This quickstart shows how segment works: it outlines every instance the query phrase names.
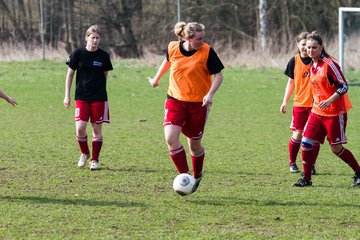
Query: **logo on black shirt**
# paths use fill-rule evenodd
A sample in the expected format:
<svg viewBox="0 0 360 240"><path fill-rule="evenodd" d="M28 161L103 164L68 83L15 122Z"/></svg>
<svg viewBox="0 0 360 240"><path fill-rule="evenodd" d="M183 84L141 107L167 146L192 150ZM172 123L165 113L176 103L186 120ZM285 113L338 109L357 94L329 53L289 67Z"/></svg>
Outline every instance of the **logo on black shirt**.
<svg viewBox="0 0 360 240"><path fill-rule="evenodd" d="M102 62L96 61L94 61L93 64L93 66L96 66L101 67L102 66Z"/></svg>

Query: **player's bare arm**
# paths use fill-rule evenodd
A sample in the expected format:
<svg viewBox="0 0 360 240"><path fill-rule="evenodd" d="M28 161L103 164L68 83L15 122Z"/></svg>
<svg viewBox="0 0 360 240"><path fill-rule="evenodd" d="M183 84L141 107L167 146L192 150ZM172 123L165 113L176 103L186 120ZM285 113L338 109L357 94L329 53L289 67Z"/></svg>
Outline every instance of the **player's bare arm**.
<svg viewBox="0 0 360 240"><path fill-rule="evenodd" d="M152 78L148 77L148 80L151 86L155 88L156 87L160 85L158 83L162 76L170 69L171 65L169 61L165 58L159 68L154 78Z"/></svg>
<svg viewBox="0 0 360 240"><path fill-rule="evenodd" d="M221 70L219 73L215 74L214 75L214 76L211 87L208 93L204 96L203 101L203 106L211 106L213 101L213 97L216 92L220 86L223 80L223 76Z"/></svg>
<svg viewBox="0 0 360 240"><path fill-rule="evenodd" d="M63 103L66 108L69 108L71 104L70 94L71 84L72 86L73 77L75 72L76 71L68 67L67 76L66 74L65 89L65 94L64 101Z"/></svg>
<svg viewBox="0 0 360 240"><path fill-rule="evenodd" d="M287 83L284 95L283 102L280 108L280 112L282 113L286 113L287 104L292 94L295 87L294 80L294 79L289 78L288 82Z"/></svg>

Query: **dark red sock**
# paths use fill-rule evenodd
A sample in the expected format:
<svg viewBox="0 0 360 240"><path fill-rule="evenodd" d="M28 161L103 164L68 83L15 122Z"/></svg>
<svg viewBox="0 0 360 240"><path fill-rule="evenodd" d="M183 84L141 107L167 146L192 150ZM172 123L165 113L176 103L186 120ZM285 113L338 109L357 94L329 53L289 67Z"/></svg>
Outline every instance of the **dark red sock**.
<svg viewBox="0 0 360 240"><path fill-rule="evenodd" d="M186 157L185 149L184 149L182 145L180 148L173 150L169 150L169 153L171 158L179 173L188 173L189 171L189 169Z"/></svg>
<svg viewBox="0 0 360 240"><path fill-rule="evenodd" d="M289 155L289 161L290 165L296 163L297 156L301 145L301 141L299 140L295 140L294 138L290 138L288 147Z"/></svg>
<svg viewBox="0 0 360 240"><path fill-rule="evenodd" d="M311 179L311 172L313 165L313 158L314 154L313 152L313 148L303 147L302 152L302 161L304 176L305 174L304 179L310 181Z"/></svg>
<svg viewBox="0 0 360 240"><path fill-rule="evenodd" d="M193 170L194 178L200 178L202 176L203 164L205 155L205 151L204 150L195 156L192 155L191 157Z"/></svg>
<svg viewBox="0 0 360 240"><path fill-rule="evenodd" d="M102 146L103 140L103 138L101 137L97 138L92 138L92 160L99 161L99 157Z"/></svg>
<svg viewBox="0 0 360 240"><path fill-rule="evenodd" d="M317 144L313 145L313 162L314 160L313 165L314 167L316 163L316 162L320 149L320 143L315 143Z"/></svg>
<svg viewBox="0 0 360 240"><path fill-rule="evenodd" d="M87 136L83 137L83 138L76 136L76 141L77 139L80 149L81 153L86 154L88 155L89 153L88 140Z"/></svg>
<svg viewBox="0 0 360 240"><path fill-rule="evenodd" d="M336 155L340 158L352 168L354 172L360 172L360 167L357 161L353 155L348 149L344 148Z"/></svg>

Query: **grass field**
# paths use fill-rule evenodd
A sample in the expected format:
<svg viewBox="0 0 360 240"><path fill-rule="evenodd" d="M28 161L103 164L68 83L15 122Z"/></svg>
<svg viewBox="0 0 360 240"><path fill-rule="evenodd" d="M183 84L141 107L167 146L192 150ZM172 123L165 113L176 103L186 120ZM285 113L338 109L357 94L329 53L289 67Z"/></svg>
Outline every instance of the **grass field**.
<svg viewBox="0 0 360 240"><path fill-rule="evenodd" d="M111 124L104 126L104 143L101 155L101 170L91 172L88 168L77 169L79 151L74 135L73 105L69 111L63 107L64 87L66 65L61 62L34 62L2 62L0 69L0 87L20 103L15 109L4 101L0 102L0 122L0 239L360 239L360 188L350 188L353 174L350 168L332 154L327 144L322 146L317 165L318 175L314 176L312 187L302 189L290 187L300 176L288 173L287 144L291 133L288 128L291 114L281 115L279 111L286 82L286 78L279 69L261 69L227 68L224 72L224 81L214 100L203 141L206 148L205 176L198 191L193 195L181 197L172 191L172 180L177 174L167 152L162 131L163 107L167 86L167 75L160 81L160 88L153 89L148 85L146 77L155 75L156 68L144 67L137 61L115 61L108 83ZM347 146L360 159L358 130L360 125L360 101L359 72L350 72L347 79L351 80L350 95L354 108L350 111L347 132L349 142Z"/></svg>

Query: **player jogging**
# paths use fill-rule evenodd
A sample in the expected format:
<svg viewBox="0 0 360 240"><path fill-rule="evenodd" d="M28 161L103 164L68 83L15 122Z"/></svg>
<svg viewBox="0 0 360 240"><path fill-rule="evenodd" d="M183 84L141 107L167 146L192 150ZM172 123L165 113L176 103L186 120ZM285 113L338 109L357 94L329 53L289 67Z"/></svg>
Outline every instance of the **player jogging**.
<svg viewBox="0 0 360 240"><path fill-rule="evenodd" d="M109 70L113 69L108 53L98 47L100 40L100 32L97 25L93 25L87 30L85 35L86 47L79 48L72 52L67 62L68 68L66 79L64 104L66 108L70 108L70 91L74 74L77 70L76 78L75 103L76 138L80 147L81 155L77 165L83 168L90 157L90 153L88 145L88 139L86 129L89 118L92 126L92 149L90 170L98 170L99 155L102 147L103 140L102 131L102 123L110 123L108 101L106 86L106 82Z"/></svg>
<svg viewBox="0 0 360 240"><path fill-rule="evenodd" d="M324 48L322 39L318 33L313 32L308 35L306 43L308 54L312 59L310 71L310 78L312 86L312 92L314 99L313 107L303 134L302 143L302 156L304 176L291 186L298 187L312 186L311 175L311 168L314 162L314 146L317 142L324 143L326 135L332 152L336 155L351 167L355 173L352 185L353 187L360 186L360 167L352 152L341 145L347 143L345 133L347 122L347 113L352 106L347 92L349 87L339 66L326 52Z"/></svg>
<svg viewBox="0 0 360 240"><path fill-rule="evenodd" d="M300 172L300 171L296 163L297 156L301 145L301 140L303 131L311 110L313 99L311 91L309 68L311 60L307 53L306 44L306 38L309 33L307 32L301 32L296 39L298 52L295 56L291 58L284 73L289 77L286 87L282 104L280 108L281 113L286 113L287 104L295 88L295 91L293 100L292 119L290 128L293 132L288 145L290 172L295 173ZM317 143L314 147L313 153L317 156L319 151L319 144ZM312 169L312 174L316 173L314 165Z"/></svg>
<svg viewBox="0 0 360 240"><path fill-rule="evenodd" d="M194 190L195 192L203 176L203 165L205 154L205 150L201 143L202 138L208 113L213 101L213 97L223 81L223 76L221 71L224 67L214 50L208 44L204 43L205 32L205 28L203 24L192 22L186 24L185 22L179 22L175 25L174 32L181 40L179 41L173 41L169 43L166 56L153 79L149 78L149 82L153 87L157 87L160 79L170 68L169 86L165 106L164 133L170 156L176 167L179 173L188 173L189 171L185 150L179 139L181 131L187 137L191 158L193 170L193 174L196 181Z"/></svg>

